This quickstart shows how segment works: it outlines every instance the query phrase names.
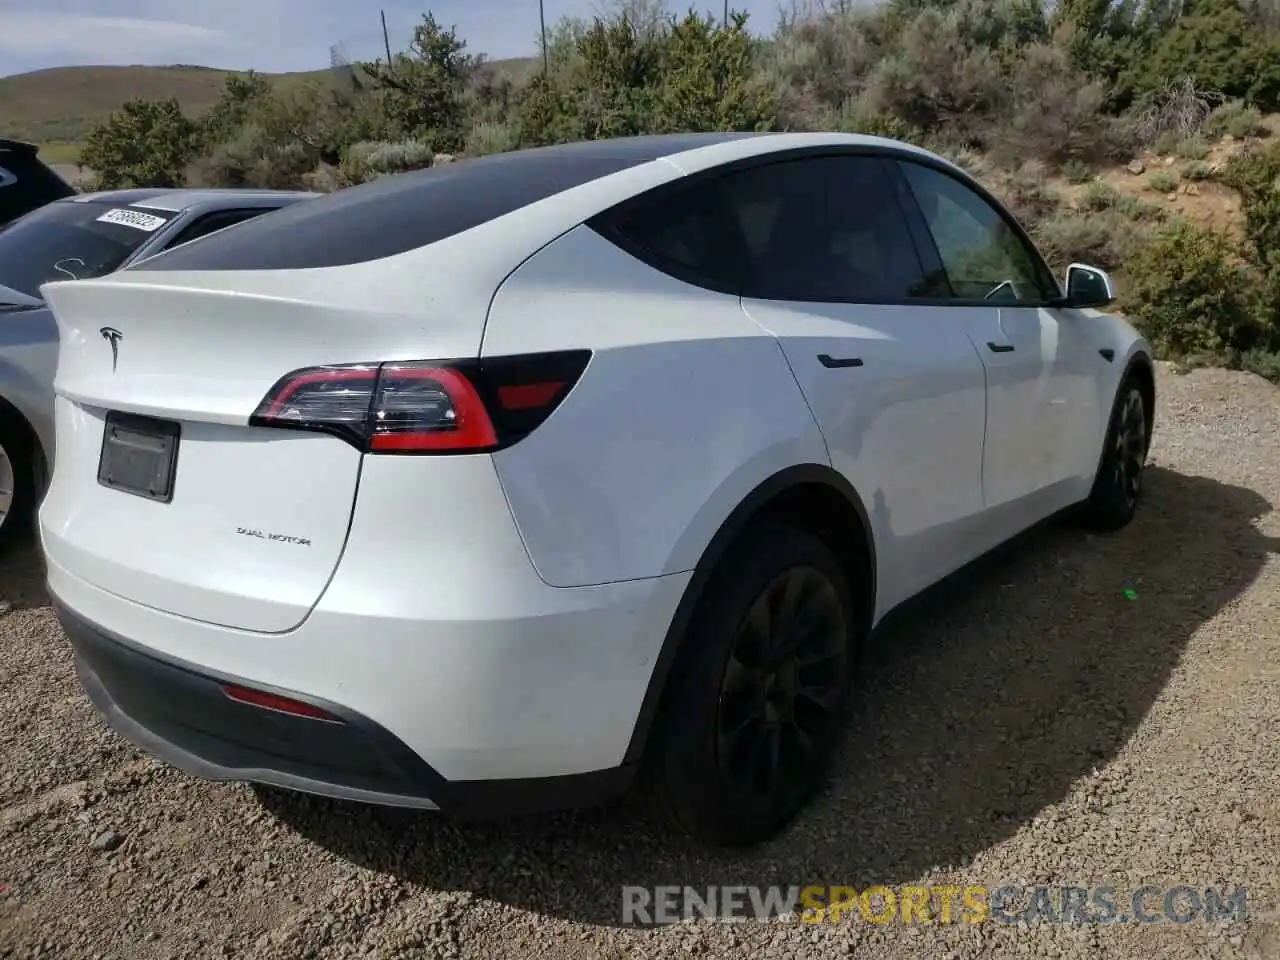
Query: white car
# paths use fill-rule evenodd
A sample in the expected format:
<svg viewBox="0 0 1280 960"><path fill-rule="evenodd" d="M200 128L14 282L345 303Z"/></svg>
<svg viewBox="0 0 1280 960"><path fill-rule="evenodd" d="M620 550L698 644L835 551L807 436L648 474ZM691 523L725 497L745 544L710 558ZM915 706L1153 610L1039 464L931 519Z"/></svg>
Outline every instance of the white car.
<svg viewBox="0 0 1280 960"><path fill-rule="evenodd" d="M486 817L586 803L624 789L644 760L667 811L697 838L752 843L779 831L820 783L865 638L891 608L1033 524L1074 506L1094 528L1119 529L1134 515L1153 417L1152 349L1124 320L1096 311L1114 298L1106 273L1076 264L1062 292L1022 228L967 174L931 153L891 140L839 134L698 134L590 142L497 155L387 179L276 212L100 279L44 285L62 336L55 386L58 459L39 517L50 588L91 700L116 731L179 768L206 778L253 781L331 796Z"/></svg>

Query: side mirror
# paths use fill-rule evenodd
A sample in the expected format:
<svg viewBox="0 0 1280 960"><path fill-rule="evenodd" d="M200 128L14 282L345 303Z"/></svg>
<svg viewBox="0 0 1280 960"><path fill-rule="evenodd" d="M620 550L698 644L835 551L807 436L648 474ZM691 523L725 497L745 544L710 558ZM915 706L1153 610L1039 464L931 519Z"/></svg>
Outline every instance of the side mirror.
<svg viewBox="0 0 1280 960"><path fill-rule="evenodd" d="M1066 297L1069 306L1076 308L1103 308L1114 302L1116 298L1114 283L1107 272L1095 267L1080 263L1072 263L1066 270Z"/></svg>

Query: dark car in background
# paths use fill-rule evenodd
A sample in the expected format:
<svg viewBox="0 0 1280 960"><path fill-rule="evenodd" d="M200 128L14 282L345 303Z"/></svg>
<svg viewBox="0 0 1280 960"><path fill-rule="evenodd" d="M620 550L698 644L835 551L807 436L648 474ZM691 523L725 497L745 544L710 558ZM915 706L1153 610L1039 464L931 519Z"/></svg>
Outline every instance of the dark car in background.
<svg viewBox="0 0 1280 960"><path fill-rule="evenodd" d="M33 144L0 136L0 231L16 219L51 202L74 195L76 191L43 162L38 157L39 148Z"/></svg>

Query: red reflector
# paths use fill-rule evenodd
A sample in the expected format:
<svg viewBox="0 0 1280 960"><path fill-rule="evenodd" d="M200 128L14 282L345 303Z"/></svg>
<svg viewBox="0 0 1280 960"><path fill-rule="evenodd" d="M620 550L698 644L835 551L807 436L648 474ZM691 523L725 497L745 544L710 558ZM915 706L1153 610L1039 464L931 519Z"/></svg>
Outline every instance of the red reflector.
<svg viewBox="0 0 1280 960"><path fill-rule="evenodd" d="M319 708L307 703L278 695L230 684L224 684L221 689L228 698L249 705L297 716L333 722L342 722L339 718Z"/></svg>
<svg viewBox="0 0 1280 960"><path fill-rule="evenodd" d="M509 411L539 409L548 405L555 399L565 385L564 381L504 386L498 388L498 398L503 408Z"/></svg>

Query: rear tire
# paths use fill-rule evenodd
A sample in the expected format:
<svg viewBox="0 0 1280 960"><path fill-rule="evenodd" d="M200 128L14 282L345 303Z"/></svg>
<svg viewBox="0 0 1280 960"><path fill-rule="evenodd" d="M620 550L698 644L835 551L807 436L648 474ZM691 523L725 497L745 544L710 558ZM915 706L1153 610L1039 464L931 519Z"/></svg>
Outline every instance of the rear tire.
<svg viewBox="0 0 1280 960"><path fill-rule="evenodd" d="M30 532L34 518L35 495L32 458L29 442L18 424L10 418L0 419L0 551L6 551Z"/></svg>
<svg viewBox="0 0 1280 960"><path fill-rule="evenodd" d="M693 615L670 680L651 755L651 784L662 812L682 831L702 841L731 845L753 844L772 837L796 815L822 781L837 739L858 653L861 617L843 566L822 540L804 530L776 523L763 523L748 530L712 575Z"/></svg>
<svg viewBox="0 0 1280 960"><path fill-rule="evenodd" d="M1109 424L1098 472L1089 497L1081 507L1080 520L1082 527L1100 532L1111 532L1121 529L1132 520L1141 497L1143 473L1149 446L1148 418L1144 394L1136 378L1130 377L1125 380L1117 394Z"/></svg>

